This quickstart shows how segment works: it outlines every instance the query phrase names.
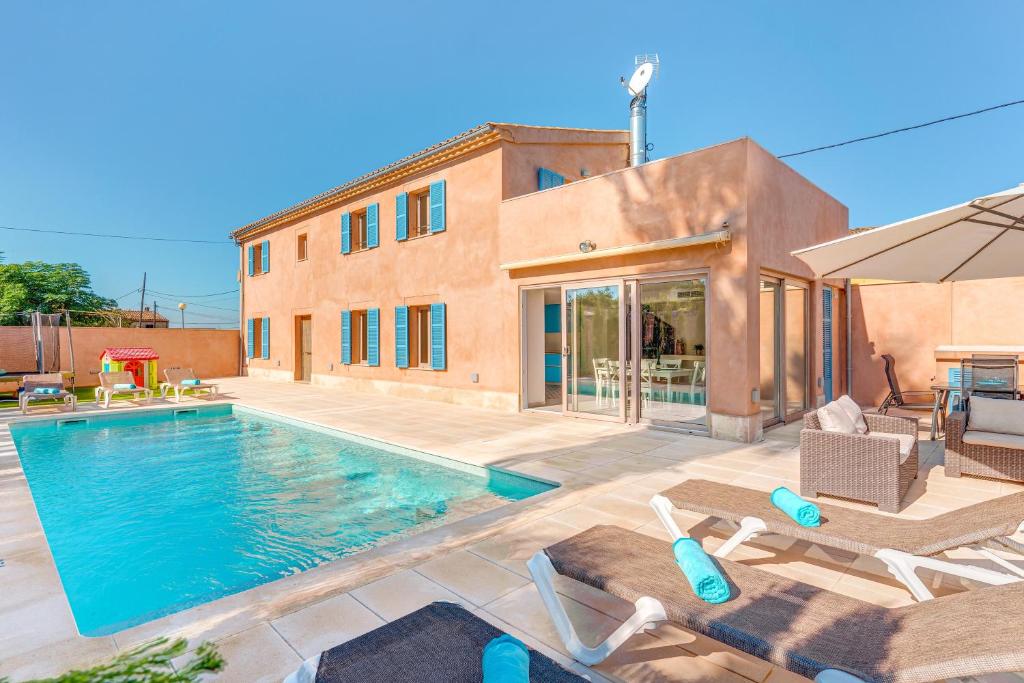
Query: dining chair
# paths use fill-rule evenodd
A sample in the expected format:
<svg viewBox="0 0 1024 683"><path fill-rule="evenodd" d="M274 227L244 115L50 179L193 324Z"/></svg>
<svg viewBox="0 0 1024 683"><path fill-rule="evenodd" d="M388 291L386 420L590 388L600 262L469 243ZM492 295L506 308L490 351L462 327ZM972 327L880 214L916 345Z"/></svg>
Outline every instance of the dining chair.
<svg viewBox="0 0 1024 683"><path fill-rule="evenodd" d="M607 358L594 358L592 361L594 370L595 390L595 396L598 407L602 407L604 400L604 389L606 384L609 380L609 369L608 365L609 361Z"/></svg>
<svg viewBox="0 0 1024 683"><path fill-rule="evenodd" d="M692 403L701 405L705 405L706 401L706 361L694 361L693 366L693 372L691 376L689 398ZM696 397L699 393L700 399L699 404Z"/></svg>

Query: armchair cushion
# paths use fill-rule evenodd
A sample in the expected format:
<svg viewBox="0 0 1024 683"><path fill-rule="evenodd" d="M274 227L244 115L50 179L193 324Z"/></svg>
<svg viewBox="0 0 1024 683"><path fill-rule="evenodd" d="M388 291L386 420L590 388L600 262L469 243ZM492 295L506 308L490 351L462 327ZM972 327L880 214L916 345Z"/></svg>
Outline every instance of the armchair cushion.
<svg viewBox="0 0 1024 683"><path fill-rule="evenodd" d="M962 435L962 442L966 444L1020 450L1022 451L1021 457L1024 457L1024 436L1015 434L1009 434L996 432L981 431L970 429Z"/></svg>
<svg viewBox="0 0 1024 683"><path fill-rule="evenodd" d="M853 422L857 433L864 434L868 432L868 427L860 407L852 398L847 395L841 395L835 402L843 409Z"/></svg>
<svg viewBox="0 0 1024 683"><path fill-rule="evenodd" d="M917 440L916 436L905 434L878 432L871 432L870 436L875 437L885 437L898 439L899 443L900 464L904 464L910 455Z"/></svg>
<svg viewBox="0 0 1024 683"><path fill-rule="evenodd" d="M1019 401L972 396L969 402L969 415L967 428L968 432L973 431L1013 435L1024 437L1024 402Z"/></svg>
<svg viewBox="0 0 1024 683"><path fill-rule="evenodd" d="M846 411L838 402L833 401L818 409L817 413L819 421L823 430L829 432L847 434L854 434L858 433L855 424Z"/></svg>

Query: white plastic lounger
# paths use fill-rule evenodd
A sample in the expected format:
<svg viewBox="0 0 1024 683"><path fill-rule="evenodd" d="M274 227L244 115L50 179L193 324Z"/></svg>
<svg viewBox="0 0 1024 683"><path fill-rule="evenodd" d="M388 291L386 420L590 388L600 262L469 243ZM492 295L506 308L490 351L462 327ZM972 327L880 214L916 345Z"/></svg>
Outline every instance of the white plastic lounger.
<svg viewBox="0 0 1024 683"><path fill-rule="evenodd" d="M977 547L978 551L1013 574L1006 574L970 564L962 564L935 557L940 553L957 548L990 544L1020 554L1021 546L1007 537L1024 529L1024 492L980 503L928 519L917 520L893 517L817 502L823 522L819 527L803 527L772 505L767 492L693 478L651 498L650 504L673 540L683 535L671 514L673 509L682 509L725 520L739 526L738 530L713 555L725 558L740 545L763 534L778 534L877 558L883 562L894 577L906 586L918 601L935 597L915 573L922 568L991 585L1003 585L1020 581L1024 576L1024 570L984 547Z"/></svg>

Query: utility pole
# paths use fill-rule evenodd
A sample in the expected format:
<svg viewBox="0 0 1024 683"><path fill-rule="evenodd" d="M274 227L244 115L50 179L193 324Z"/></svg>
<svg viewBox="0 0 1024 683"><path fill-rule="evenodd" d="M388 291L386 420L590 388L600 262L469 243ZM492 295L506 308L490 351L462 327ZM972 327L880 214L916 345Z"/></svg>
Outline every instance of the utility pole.
<svg viewBox="0 0 1024 683"><path fill-rule="evenodd" d="M142 328L142 323L144 308L144 304L146 288L146 272L144 272L143 283L142 283L140 304L139 315L139 327Z"/></svg>
<svg viewBox="0 0 1024 683"><path fill-rule="evenodd" d="M156 328L157 326L157 317L158 305L156 300L154 300L153 305L153 327Z"/></svg>

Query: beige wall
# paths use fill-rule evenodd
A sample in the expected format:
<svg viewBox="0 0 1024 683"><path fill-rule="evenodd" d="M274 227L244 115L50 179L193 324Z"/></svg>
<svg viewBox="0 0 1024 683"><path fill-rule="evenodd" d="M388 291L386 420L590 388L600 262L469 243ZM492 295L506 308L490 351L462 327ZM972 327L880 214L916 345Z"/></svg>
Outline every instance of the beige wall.
<svg viewBox="0 0 1024 683"><path fill-rule="evenodd" d="M100 355L104 348L115 346L151 346L160 357L158 367L161 378L164 368L192 367L199 376L208 378L238 375L239 335L238 330L84 327L76 327L71 329L75 364L77 386L94 386L98 384L98 374L101 370ZM0 327L0 367L14 371L34 370L35 358L32 348L31 327ZM66 328L61 328L61 369L70 371L71 363ZM13 361L9 362L19 348L27 348L30 355L27 366L15 367ZM13 350L10 343L15 336L19 340Z"/></svg>
<svg viewBox="0 0 1024 683"><path fill-rule="evenodd" d="M908 390L927 388L934 378L945 382L945 372L936 364L935 349L941 345L1024 345L1024 277L940 284L900 283L856 285L853 294L853 396L859 403L878 406L888 392L881 355L887 353L894 356L901 388Z"/></svg>

